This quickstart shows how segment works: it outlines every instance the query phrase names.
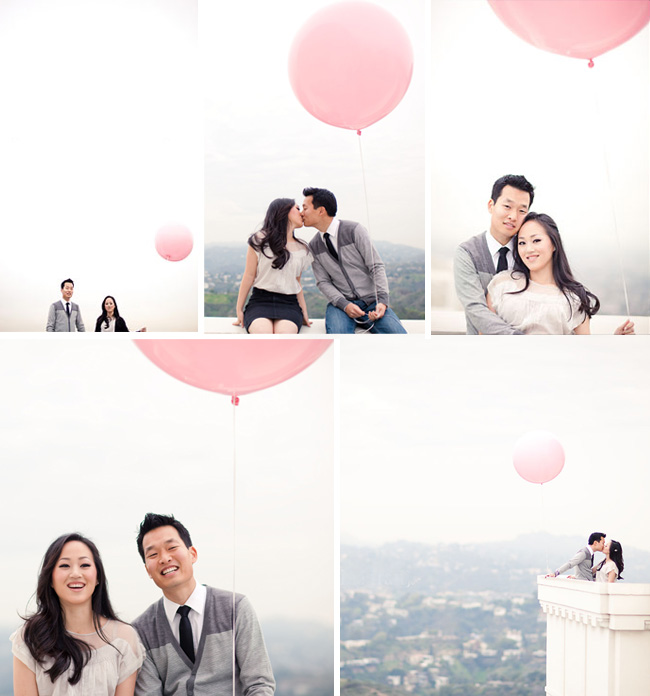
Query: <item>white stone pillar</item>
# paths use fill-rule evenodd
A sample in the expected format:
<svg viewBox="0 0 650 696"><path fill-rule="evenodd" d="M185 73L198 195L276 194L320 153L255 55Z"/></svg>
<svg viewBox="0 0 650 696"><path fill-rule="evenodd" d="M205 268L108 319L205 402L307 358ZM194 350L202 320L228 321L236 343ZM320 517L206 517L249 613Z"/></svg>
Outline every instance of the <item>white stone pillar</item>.
<svg viewBox="0 0 650 696"><path fill-rule="evenodd" d="M541 606L547 617L547 648L546 693L550 696L639 696L650 694L650 584L633 584L622 581L614 583L601 583L563 578L546 578L538 576L538 595Z"/></svg>

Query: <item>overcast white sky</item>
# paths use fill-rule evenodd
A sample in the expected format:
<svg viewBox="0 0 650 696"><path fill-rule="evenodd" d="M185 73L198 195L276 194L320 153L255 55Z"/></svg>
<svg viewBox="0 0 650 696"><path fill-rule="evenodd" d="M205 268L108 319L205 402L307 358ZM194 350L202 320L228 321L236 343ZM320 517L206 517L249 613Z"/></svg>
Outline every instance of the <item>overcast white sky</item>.
<svg viewBox="0 0 650 696"><path fill-rule="evenodd" d="M287 66L291 42L302 25L318 10L333 3L329 0L285 0L263 3L202 3L200 9L200 38L206 94L205 130L206 134L206 242L245 243L249 235L261 224L270 201L278 197L292 197L302 204L302 189L307 186L325 187L336 193L340 217L367 223L358 137L355 132L327 125L309 114L299 103L290 86ZM371 237L424 248L424 156L425 0L373 0L373 4L386 8L399 20L411 39L414 51L414 74L408 91L394 111L382 120L364 130L361 137L369 200ZM307 229L300 233L308 240L315 231Z"/></svg>
<svg viewBox="0 0 650 696"><path fill-rule="evenodd" d="M581 275L581 259L597 259L605 270L618 262L615 227L620 238L626 274L649 274L649 222L650 218L649 139L650 41L647 27L630 41L595 59L595 68L589 69L586 62L538 50L515 35L501 22L485 0L437 0L432 3L431 43L432 55L431 107L428 119L431 148L432 259L434 264L447 263L450 269L454 246L489 227L487 205L494 180L507 173L524 174L536 187L533 210L549 214L556 220L576 277L593 286L595 281Z"/></svg>
<svg viewBox="0 0 650 696"><path fill-rule="evenodd" d="M160 595L145 572L134 542L139 524L146 511L174 513L188 528L199 554L194 574L201 582L228 589L232 587L233 531L233 410L229 397L186 386L156 367L129 341L30 340L4 337L0 365L0 460L3 464L3 483L0 494L0 522L5 532L5 550L13 571L4 575L0 624L16 624L36 586L39 563L49 543L59 535L76 529L96 541L105 562L113 603L122 617L130 621ZM236 413L237 469L236 590L248 595L260 616L312 620L333 624L334 533L333 497L334 347L330 347L315 363L294 378L266 390L242 397Z"/></svg>
<svg viewBox="0 0 650 696"><path fill-rule="evenodd" d="M650 439L650 375L646 340L616 341L616 337L600 336L597 341L565 341L533 336L525 345L504 337L487 337L479 342L461 336L419 340L386 340L370 349L363 341L341 342L341 539L376 544L403 539L423 543L470 543L512 539L519 534L537 532L583 536L598 528L622 543L650 551L648 493L650 486L650 469L647 464ZM534 429L553 432L565 449L566 463L558 477L543 486L543 508L540 486L526 482L516 473L512 461L513 448L520 436Z"/></svg>
<svg viewBox="0 0 650 696"><path fill-rule="evenodd" d="M75 300L79 303L88 329L93 330L105 294L114 295L130 329L146 326L153 331L197 331L203 244L203 152L202 107L197 42L197 6L194 0L100 0L3 0L0 9L0 88L4 100L0 116L0 187L3 193L0 214L3 244L0 256L0 331L44 331L49 304L60 298L59 283L69 276L76 282ZM167 223L182 223L193 232L195 248L185 260L175 263L161 259L154 247L155 230Z"/></svg>

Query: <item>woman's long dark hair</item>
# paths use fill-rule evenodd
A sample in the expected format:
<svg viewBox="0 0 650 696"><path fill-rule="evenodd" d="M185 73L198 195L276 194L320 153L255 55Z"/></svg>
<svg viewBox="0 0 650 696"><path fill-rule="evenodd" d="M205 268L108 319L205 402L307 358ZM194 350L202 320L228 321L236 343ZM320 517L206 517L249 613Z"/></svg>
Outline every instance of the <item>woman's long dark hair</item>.
<svg viewBox="0 0 650 696"><path fill-rule="evenodd" d="M565 253L557 225L551 217L545 214L530 212L523 221L522 226L527 222L534 220L542 226L548 235L555 249L552 260L553 277L556 285L565 296L572 312L570 294L575 295L579 301L579 308L589 318L598 312L600 305L599 299L574 278ZM525 285L523 289L508 294L517 294L523 292L528 288L530 281L530 271L521 259L518 250L518 234L514 246L514 259L515 263L513 271L522 273L525 277Z"/></svg>
<svg viewBox="0 0 650 696"><path fill-rule="evenodd" d="M622 573L624 569L624 565L622 552L622 548L621 543L612 539L610 542L609 553L610 559L616 564L618 571L618 580L623 580Z"/></svg>
<svg viewBox="0 0 650 696"><path fill-rule="evenodd" d="M55 662L45 671L53 682L68 669L72 662L74 669L68 681L73 685L79 682L83 669L91 657L91 647L83 641L74 637L66 631L62 609L57 595L52 586L52 573L66 543L76 541L84 543L91 551L97 572L97 584L92 596L93 625L101 639L109 643L101 627L100 618L105 618L119 621L110 603L106 578L100 555L94 543L79 533L71 533L58 537L48 548L41 564L36 593L37 611L27 619L24 628L24 640L35 660L41 664L49 657Z"/></svg>
<svg viewBox="0 0 650 696"><path fill-rule="evenodd" d="M272 201L267 210L263 224L260 232L252 234L247 242L253 249L262 253L269 258L275 257L271 267L279 270L283 268L289 260L291 252L286 248L287 242L287 230L289 213L295 205L295 200L287 198L279 198ZM294 233L293 238L307 248L309 247L304 241L296 238ZM265 251L266 246L270 249L272 256L268 256Z"/></svg>
<svg viewBox="0 0 650 696"><path fill-rule="evenodd" d="M102 308L101 321L105 323L107 329L109 325L109 318L107 312L105 308L105 303L108 298L112 299L115 305L114 312L114 317L116 320L120 317L116 301L113 296L106 296L102 302Z"/></svg>

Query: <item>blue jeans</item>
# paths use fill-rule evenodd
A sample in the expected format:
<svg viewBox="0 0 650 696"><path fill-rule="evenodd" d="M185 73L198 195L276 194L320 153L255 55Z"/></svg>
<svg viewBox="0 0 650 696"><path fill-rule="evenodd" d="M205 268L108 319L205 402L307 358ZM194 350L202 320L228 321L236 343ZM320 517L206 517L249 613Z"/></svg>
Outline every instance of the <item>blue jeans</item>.
<svg viewBox="0 0 650 696"><path fill-rule="evenodd" d="M327 304L326 311L325 322L327 334L351 334L355 332L355 327L368 328L363 324L361 324L351 318L342 310L329 303ZM389 308L387 308L383 317L375 322L369 333L390 334L405 334L407 333L396 314ZM368 304L361 300L350 301L361 308L366 314L374 309L376 304L375 302ZM368 319L368 326L372 323Z"/></svg>

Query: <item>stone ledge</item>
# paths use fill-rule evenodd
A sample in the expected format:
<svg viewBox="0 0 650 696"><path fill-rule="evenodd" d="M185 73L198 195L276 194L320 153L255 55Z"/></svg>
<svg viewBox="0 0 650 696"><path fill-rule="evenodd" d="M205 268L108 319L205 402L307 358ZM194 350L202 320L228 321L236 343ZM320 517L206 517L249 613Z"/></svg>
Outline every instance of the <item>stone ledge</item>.
<svg viewBox="0 0 650 696"><path fill-rule="evenodd" d="M233 327L234 317L204 317L204 332L216 334L231 334L248 335L243 327ZM326 335L324 319L314 319L311 327L301 327L300 336ZM408 334L417 334L424 335L425 329L425 320L401 320Z"/></svg>

